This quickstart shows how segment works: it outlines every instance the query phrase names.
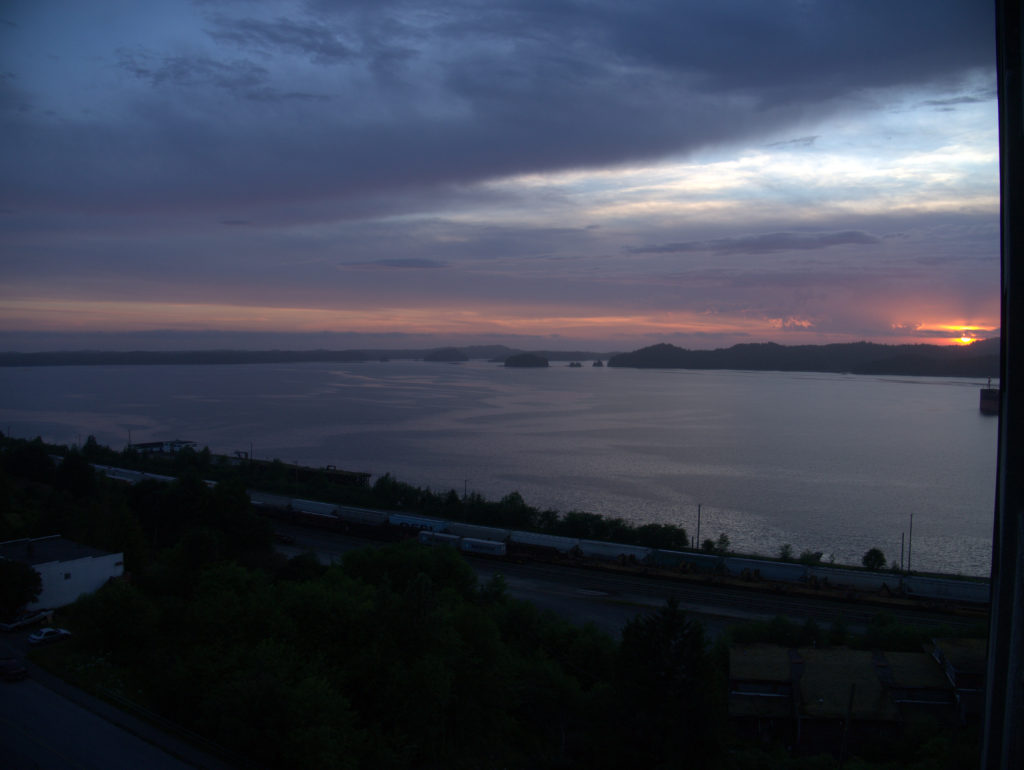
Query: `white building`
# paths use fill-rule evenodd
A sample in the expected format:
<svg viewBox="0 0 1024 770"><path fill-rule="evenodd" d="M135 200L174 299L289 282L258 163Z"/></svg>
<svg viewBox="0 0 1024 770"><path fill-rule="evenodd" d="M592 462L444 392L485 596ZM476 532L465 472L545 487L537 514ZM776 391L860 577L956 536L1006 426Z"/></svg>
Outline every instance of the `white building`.
<svg viewBox="0 0 1024 770"><path fill-rule="evenodd" d="M72 603L82 595L96 591L109 580L123 575L123 553L109 553L71 541L59 535L52 535L47 537L16 540L0 543L0 558L30 564L42 577L42 590L37 601L27 606L28 610L55 609Z"/></svg>

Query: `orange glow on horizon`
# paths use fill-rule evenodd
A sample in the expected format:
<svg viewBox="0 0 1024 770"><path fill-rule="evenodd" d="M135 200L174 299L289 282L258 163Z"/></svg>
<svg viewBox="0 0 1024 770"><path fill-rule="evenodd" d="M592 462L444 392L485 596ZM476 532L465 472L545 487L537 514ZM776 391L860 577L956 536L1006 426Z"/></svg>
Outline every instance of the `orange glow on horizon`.
<svg viewBox="0 0 1024 770"><path fill-rule="evenodd" d="M271 333L338 332L470 338L497 335L519 336L633 348L666 341L687 347L686 339L708 339L706 344L697 347L726 346L739 342L775 341L784 344L822 344L860 341L863 337L834 330L826 332L816 328L816 320L795 316L770 318L741 313L730 314L689 311L594 313L583 307L575 314L563 307L512 304L451 307L390 307L380 304L342 308L306 308L232 304L128 301L82 301L42 298L0 300L0 328L28 331L110 332L147 330L264 332ZM974 321L893 324L890 334L875 336L874 341L887 344L921 343L943 345L967 345L998 333L998 327Z"/></svg>
<svg viewBox="0 0 1024 770"><path fill-rule="evenodd" d="M978 341L999 335L999 325L983 323L962 321L958 323L925 323L909 325L893 325L893 330L905 330L908 337L920 337L912 341L943 346L968 346Z"/></svg>

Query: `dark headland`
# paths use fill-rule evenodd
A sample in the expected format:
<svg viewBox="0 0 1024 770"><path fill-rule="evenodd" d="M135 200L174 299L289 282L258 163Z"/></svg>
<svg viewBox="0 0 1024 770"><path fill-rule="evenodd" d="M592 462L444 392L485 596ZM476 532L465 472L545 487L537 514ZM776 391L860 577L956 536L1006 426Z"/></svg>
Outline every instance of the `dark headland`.
<svg viewBox="0 0 1024 770"><path fill-rule="evenodd" d="M979 341L968 346L907 345L884 345L865 342L823 345L784 346L773 343L739 344L726 349L704 350L688 350L668 344L660 344L611 357L607 365L615 367L782 371L798 371L879 375L980 377L997 377L999 373L1000 350L998 338Z"/></svg>
<svg viewBox="0 0 1024 770"><path fill-rule="evenodd" d="M772 343L747 343L711 350L691 350L664 343L623 354L581 351L523 351L501 346L473 346L427 349L285 350L116 351L0 352L0 366L185 365L329 362L350 363L389 360L459 361L483 359L512 366L547 366L549 361L604 360L612 367L824 372L875 375L977 377L999 377L1000 340L994 337L965 346L913 345L886 345L867 342L789 346ZM506 363L510 360L534 363Z"/></svg>

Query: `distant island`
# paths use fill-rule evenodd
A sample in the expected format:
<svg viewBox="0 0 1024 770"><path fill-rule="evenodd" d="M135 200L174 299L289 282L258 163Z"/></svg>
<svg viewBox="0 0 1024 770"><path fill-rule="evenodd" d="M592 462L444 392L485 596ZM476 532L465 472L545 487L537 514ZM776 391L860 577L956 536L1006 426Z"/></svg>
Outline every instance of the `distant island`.
<svg viewBox="0 0 1024 770"><path fill-rule="evenodd" d="M509 367L527 367L540 368L549 366L549 362L547 358L538 354L532 353L520 353L509 357L504 361L504 366Z"/></svg>
<svg viewBox="0 0 1024 770"><path fill-rule="evenodd" d="M225 349L162 351L113 351L91 350L30 352L0 352L0 367L72 366L188 365L291 363L350 363L404 360L447 361L485 360L500 364L510 357L527 351L500 345L473 346L420 349L363 349L259 350ZM575 350L571 351L532 351L550 361L590 360L610 357L608 353Z"/></svg>
<svg viewBox="0 0 1024 770"><path fill-rule="evenodd" d="M866 342L791 346L768 343L747 343L711 350L691 350L664 343L625 353L602 353L583 351L524 351L496 345L407 350L382 349L328 350L74 351L38 352L34 353L0 352L0 367L117 365L208 365L286 363L351 363L393 360L417 360L445 362L481 359L508 366L548 366L550 361L594 361L593 366L601 366L602 359L611 367L686 369L826 372L874 375L973 377L999 377L1000 341L995 337L965 346L911 345L886 345Z"/></svg>
<svg viewBox="0 0 1024 770"><path fill-rule="evenodd" d="M979 341L968 346L904 345L891 346L865 342L822 345L784 346L773 343L739 344L726 349L704 350L690 350L663 343L610 357L607 365L615 367L722 370L799 371L872 375L994 377L999 375L1000 351L998 338Z"/></svg>

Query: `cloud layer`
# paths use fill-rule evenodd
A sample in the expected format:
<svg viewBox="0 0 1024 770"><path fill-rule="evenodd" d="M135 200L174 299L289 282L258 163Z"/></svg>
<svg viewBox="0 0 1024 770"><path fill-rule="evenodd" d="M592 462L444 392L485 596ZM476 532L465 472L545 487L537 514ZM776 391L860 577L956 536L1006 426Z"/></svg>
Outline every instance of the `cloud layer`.
<svg viewBox="0 0 1024 770"><path fill-rule="evenodd" d="M332 331L419 332L433 309L439 334L531 330L540 318L578 335L704 334L700 319L712 317L724 334L893 335L910 313L915 323L993 324L998 301L993 10L966 0L930 8L924 24L919 3L910 1L658 2L232 2L75 3L46 0L6 6L0 31L0 262L5 276L0 321L5 327L138 328L291 325L301 309ZM871 308L894 272L916 286L898 307L858 315L852 307ZM714 284L721 293L692 297L685 286ZM197 307L195 318L167 312L171 305ZM761 295L736 288L757 279ZM64 301L58 314L40 309Z"/></svg>

